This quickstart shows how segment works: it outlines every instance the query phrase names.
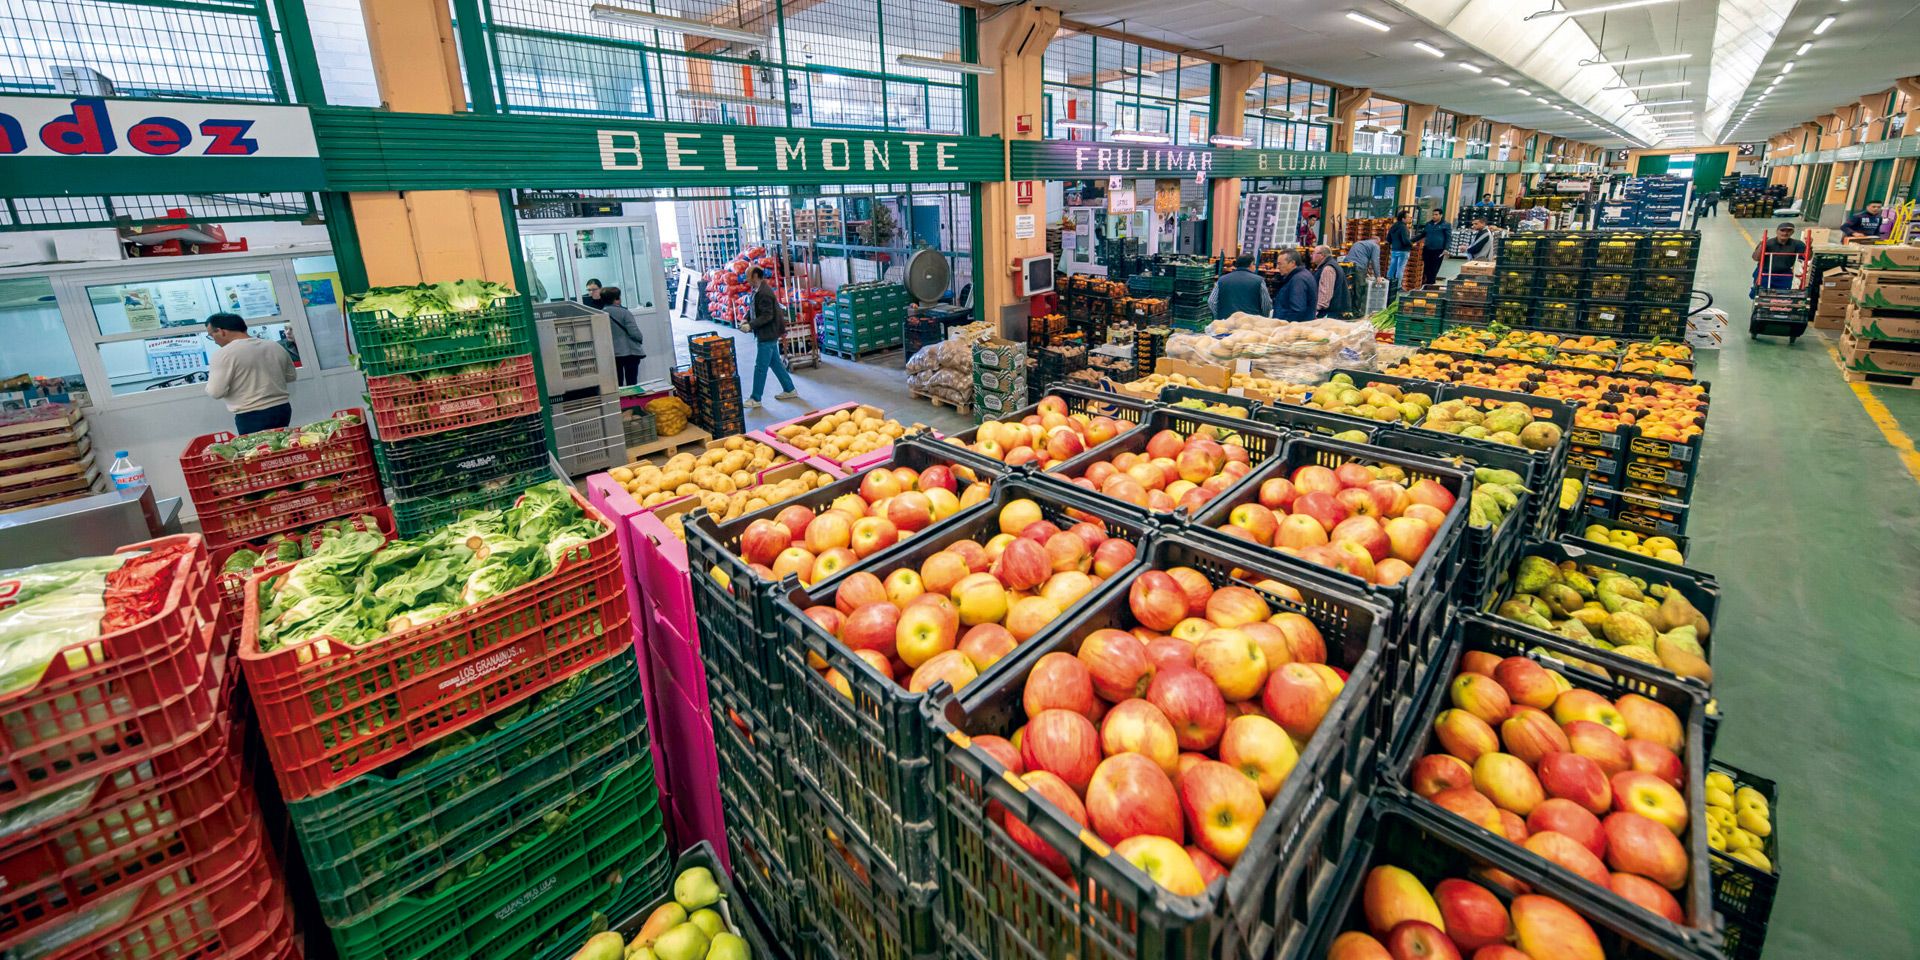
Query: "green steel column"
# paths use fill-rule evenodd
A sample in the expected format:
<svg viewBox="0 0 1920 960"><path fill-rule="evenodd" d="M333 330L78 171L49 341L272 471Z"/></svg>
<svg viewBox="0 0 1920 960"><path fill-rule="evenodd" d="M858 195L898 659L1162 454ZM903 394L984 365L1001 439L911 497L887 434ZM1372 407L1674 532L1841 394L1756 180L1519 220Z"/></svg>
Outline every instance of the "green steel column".
<svg viewBox="0 0 1920 960"><path fill-rule="evenodd" d="M272 0L274 13L280 25L283 47L292 85L293 101L306 104L326 104L326 97L310 26L304 5L298 0Z"/></svg>
<svg viewBox="0 0 1920 960"><path fill-rule="evenodd" d="M452 0L453 13L460 54L463 64L471 111L477 113L495 113L499 111L488 53L491 32L486 29L480 10L479 0Z"/></svg>
<svg viewBox="0 0 1920 960"><path fill-rule="evenodd" d="M336 270L340 275L346 292L356 293L365 291L369 285L363 256L348 195L339 191L317 194L336 264Z"/></svg>

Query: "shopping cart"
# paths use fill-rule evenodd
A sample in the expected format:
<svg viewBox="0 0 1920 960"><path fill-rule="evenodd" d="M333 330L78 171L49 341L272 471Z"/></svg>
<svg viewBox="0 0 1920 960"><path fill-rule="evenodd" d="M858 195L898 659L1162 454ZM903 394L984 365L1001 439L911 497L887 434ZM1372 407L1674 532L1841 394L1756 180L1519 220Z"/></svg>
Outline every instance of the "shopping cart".
<svg viewBox="0 0 1920 960"><path fill-rule="evenodd" d="M1811 276L1810 246L1803 244L1802 252L1790 260L1785 273L1766 272L1777 258L1766 254L1763 241L1761 258L1755 269L1755 283L1749 325L1750 338L1757 339L1762 335L1787 337L1792 344L1807 330L1810 313L1810 290L1807 279ZM1801 265L1797 272L1794 264Z"/></svg>

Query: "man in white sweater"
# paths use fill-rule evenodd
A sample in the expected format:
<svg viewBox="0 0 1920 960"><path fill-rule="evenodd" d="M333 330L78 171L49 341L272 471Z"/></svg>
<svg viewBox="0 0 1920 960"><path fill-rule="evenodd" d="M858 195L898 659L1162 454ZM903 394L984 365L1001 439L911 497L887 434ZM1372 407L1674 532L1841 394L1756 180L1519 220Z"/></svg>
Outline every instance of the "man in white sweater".
<svg viewBox="0 0 1920 960"><path fill-rule="evenodd" d="M234 415L236 432L243 435L263 430L285 428L291 423L292 412L287 385L298 376L288 352L281 344L248 336L245 319L233 314L221 313L209 317L206 324L207 336L220 346L209 362L207 394L223 401Z"/></svg>

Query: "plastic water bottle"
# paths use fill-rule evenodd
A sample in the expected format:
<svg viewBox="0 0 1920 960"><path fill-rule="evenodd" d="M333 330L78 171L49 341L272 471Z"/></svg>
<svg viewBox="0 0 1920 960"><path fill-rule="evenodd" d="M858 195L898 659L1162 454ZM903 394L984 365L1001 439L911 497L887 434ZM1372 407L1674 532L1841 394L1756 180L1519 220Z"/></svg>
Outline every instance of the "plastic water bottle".
<svg viewBox="0 0 1920 960"><path fill-rule="evenodd" d="M109 472L116 490L125 490L146 484L147 480L144 468L132 462L129 458L129 451L115 451L115 458L110 467Z"/></svg>

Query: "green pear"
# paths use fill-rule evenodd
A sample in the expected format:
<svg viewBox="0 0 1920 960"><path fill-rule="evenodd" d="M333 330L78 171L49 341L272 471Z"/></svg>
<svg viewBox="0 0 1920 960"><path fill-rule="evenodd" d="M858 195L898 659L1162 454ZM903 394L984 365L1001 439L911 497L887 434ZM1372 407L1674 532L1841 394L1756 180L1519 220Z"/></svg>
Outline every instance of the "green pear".
<svg viewBox="0 0 1920 960"><path fill-rule="evenodd" d="M571 960L622 960L625 947L620 934L612 932L603 932L592 937L572 956Z"/></svg>
<svg viewBox="0 0 1920 960"><path fill-rule="evenodd" d="M1525 599L1517 597L1502 604L1497 611L1499 616L1545 630L1553 631L1553 625L1550 620L1535 611L1534 606Z"/></svg>
<svg viewBox="0 0 1920 960"><path fill-rule="evenodd" d="M642 946L635 944L631 944L625 960L656 960L654 953L650 947Z"/></svg>
<svg viewBox="0 0 1920 960"><path fill-rule="evenodd" d="M1536 556L1526 556L1521 559L1515 583L1515 592L1526 594L1536 593L1559 578L1560 572L1556 566L1544 557Z"/></svg>
<svg viewBox="0 0 1920 960"><path fill-rule="evenodd" d="M1662 634L1660 639L1677 646L1696 656L1704 656L1704 648L1699 644L1695 630L1690 626L1682 626Z"/></svg>
<svg viewBox="0 0 1920 960"><path fill-rule="evenodd" d="M1572 619L1581 623L1588 628L1590 632L1596 630L1604 630L1604 626L1610 615L1602 608L1591 606L1584 606L1577 610L1570 611L1569 615Z"/></svg>
<svg viewBox="0 0 1920 960"><path fill-rule="evenodd" d="M1688 650L1670 633L1656 638L1655 650L1662 666L1683 678L1697 679L1710 684L1712 680L1712 668L1704 658Z"/></svg>
<svg viewBox="0 0 1920 960"><path fill-rule="evenodd" d="M1615 646L1613 652L1617 655L1653 666L1662 666L1660 659L1655 651L1650 647L1638 645Z"/></svg>
<svg viewBox="0 0 1920 960"><path fill-rule="evenodd" d="M675 901L689 911L708 906L720 900L723 895L712 873L708 868L701 866L683 871L675 880L673 891Z"/></svg>
<svg viewBox="0 0 1920 960"><path fill-rule="evenodd" d="M668 931L651 945L657 960L702 960L706 955L709 945L709 938L696 924L684 923Z"/></svg>
<svg viewBox="0 0 1920 960"><path fill-rule="evenodd" d="M1630 645L1651 647L1655 644L1656 633L1646 620L1632 613L1626 612L1617 612L1609 615L1603 628L1605 637L1617 647Z"/></svg>
<svg viewBox="0 0 1920 960"><path fill-rule="evenodd" d="M1580 643L1590 643L1593 639L1592 634L1582 622L1576 619L1569 619L1556 624L1557 632L1562 636Z"/></svg>
<svg viewBox="0 0 1920 960"><path fill-rule="evenodd" d="M1584 601L1574 589L1564 584L1556 583L1543 588L1538 595L1554 610L1556 617L1563 619L1570 616L1573 611L1581 609Z"/></svg>
<svg viewBox="0 0 1920 960"><path fill-rule="evenodd" d="M633 942L645 946L651 946L668 931L685 923L688 918L687 911L677 903L669 902L656 908L633 938Z"/></svg>
<svg viewBox="0 0 1920 960"><path fill-rule="evenodd" d="M707 955L707 960L752 960L752 952L750 946L743 938L731 933L721 933L713 939L710 951Z"/></svg>
<svg viewBox="0 0 1920 960"><path fill-rule="evenodd" d="M1644 592L1635 582L1625 576L1615 575L1602 578L1596 587L1596 595L1609 612L1616 612L1622 609L1626 601L1638 601L1644 599Z"/></svg>
<svg viewBox="0 0 1920 960"><path fill-rule="evenodd" d="M694 912L690 917L690 922L697 926L711 938L727 930L725 922L719 913L709 908L703 908Z"/></svg>
<svg viewBox="0 0 1920 960"><path fill-rule="evenodd" d="M1710 625L1705 616L1677 590L1669 590L1660 606L1661 617L1666 623L1667 629L1671 630L1684 626L1691 626L1698 637L1703 639L1710 636Z"/></svg>
<svg viewBox="0 0 1920 960"><path fill-rule="evenodd" d="M1595 588L1592 580L1575 569L1562 572L1560 581L1575 591L1586 601L1594 600Z"/></svg>

